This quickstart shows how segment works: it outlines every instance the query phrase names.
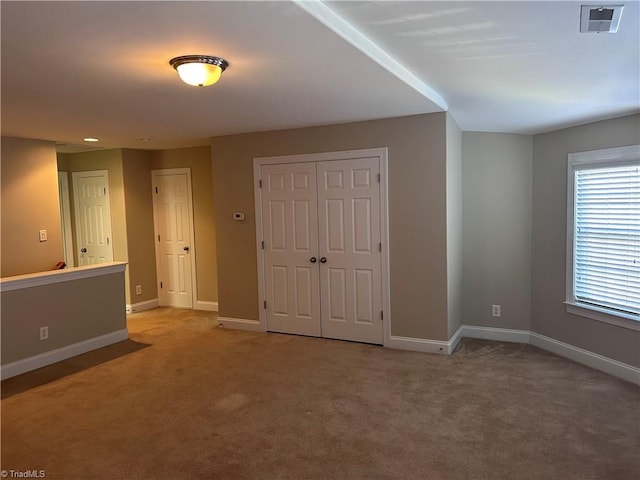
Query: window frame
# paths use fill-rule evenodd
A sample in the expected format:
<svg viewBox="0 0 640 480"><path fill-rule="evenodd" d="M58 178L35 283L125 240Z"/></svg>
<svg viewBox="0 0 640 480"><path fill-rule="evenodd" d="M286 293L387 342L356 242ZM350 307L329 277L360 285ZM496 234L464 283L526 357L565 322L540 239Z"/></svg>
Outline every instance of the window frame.
<svg viewBox="0 0 640 480"><path fill-rule="evenodd" d="M634 330L640 331L640 316L622 312L579 301L574 297L574 242L575 220L574 216L575 196L575 170L587 166L612 166L640 162L640 145L626 146L597 150L573 153L568 154L567 171L567 233L566 256L566 293L565 306L568 313L615 325Z"/></svg>

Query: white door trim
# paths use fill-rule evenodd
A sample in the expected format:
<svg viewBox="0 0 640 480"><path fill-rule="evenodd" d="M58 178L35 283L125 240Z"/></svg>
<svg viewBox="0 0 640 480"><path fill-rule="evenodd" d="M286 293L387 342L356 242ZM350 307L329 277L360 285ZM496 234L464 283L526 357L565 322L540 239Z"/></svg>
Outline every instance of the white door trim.
<svg viewBox="0 0 640 480"><path fill-rule="evenodd" d="M190 254L192 293L192 309L195 309L197 302L197 296L196 253L196 243L195 238L193 202L191 168L172 168L170 169L156 169L151 171L152 181L152 196L154 193L156 176L165 175L171 175L186 174L187 178L188 209L189 213L189 232L191 240L190 250ZM153 214L154 218L154 240L156 265L156 272L158 272L160 264L159 254L156 240L158 232L157 218L155 208L155 201L153 202L154 210Z"/></svg>
<svg viewBox="0 0 640 480"><path fill-rule="evenodd" d="M64 260L68 268L69 267L75 267L73 240L73 233L71 219L70 199L68 173L67 171L58 171L58 178L62 231L64 254Z"/></svg>
<svg viewBox="0 0 640 480"><path fill-rule="evenodd" d="M386 146L377 148L294 155L267 157L254 157L253 162L254 184L254 203L256 227L256 238L259 308L259 331L267 331L266 314L263 306L266 296L266 290L264 274L264 251L262 247L263 224L261 210L260 167L264 165L311 162L322 162L326 161L376 157L380 158L380 216L382 251L381 266L383 326L383 346L388 347L390 342L391 334L390 289L389 246L388 201L388 150Z"/></svg>

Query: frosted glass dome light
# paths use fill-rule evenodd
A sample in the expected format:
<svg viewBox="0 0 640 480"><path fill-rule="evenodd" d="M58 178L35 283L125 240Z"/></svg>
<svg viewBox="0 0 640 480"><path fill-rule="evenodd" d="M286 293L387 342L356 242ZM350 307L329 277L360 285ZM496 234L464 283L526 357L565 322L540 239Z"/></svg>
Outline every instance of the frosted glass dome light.
<svg viewBox="0 0 640 480"><path fill-rule="evenodd" d="M203 55L188 55L173 58L169 62L172 67L176 69L180 77L185 83L195 86L209 86L214 84L219 80L222 73L228 66L228 62L222 58Z"/></svg>

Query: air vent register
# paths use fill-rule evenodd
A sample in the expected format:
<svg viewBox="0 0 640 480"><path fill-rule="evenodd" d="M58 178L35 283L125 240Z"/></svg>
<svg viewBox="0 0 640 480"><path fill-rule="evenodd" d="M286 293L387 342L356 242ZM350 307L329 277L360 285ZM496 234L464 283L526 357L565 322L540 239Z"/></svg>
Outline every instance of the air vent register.
<svg viewBox="0 0 640 480"><path fill-rule="evenodd" d="M580 32L587 33L616 33L618 29L619 24L623 8L623 5L604 5L600 6L592 5L583 5L581 8L581 13Z"/></svg>

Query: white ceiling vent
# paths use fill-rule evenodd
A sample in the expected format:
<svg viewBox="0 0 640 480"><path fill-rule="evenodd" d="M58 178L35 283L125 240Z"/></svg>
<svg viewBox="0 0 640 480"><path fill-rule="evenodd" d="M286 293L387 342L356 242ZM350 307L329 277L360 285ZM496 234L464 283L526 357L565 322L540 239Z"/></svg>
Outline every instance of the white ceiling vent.
<svg viewBox="0 0 640 480"><path fill-rule="evenodd" d="M581 8L581 15L580 32L587 33L601 33L599 32L613 33L617 32L623 8L623 5L583 5Z"/></svg>

